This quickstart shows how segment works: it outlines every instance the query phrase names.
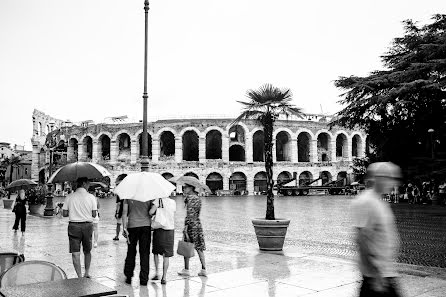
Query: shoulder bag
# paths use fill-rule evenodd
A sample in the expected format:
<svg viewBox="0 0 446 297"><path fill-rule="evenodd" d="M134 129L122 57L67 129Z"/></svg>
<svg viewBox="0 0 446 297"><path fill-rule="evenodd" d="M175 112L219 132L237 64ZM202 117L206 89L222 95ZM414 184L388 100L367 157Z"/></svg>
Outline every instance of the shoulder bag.
<svg viewBox="0 0 446 297"><path fill-rule="evenodd" d="M151 225L152 229L163 229L167 227L167 222L168 224L166 209L163 204L162 198L159 198L159 204L158 209L157 209L155 214L152 218L152 220Z"/></svg>

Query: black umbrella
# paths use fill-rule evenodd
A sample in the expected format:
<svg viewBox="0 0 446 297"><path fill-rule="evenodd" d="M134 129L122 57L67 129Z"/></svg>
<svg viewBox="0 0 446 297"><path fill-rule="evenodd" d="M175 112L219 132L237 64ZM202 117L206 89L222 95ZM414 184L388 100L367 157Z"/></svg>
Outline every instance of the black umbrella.
<svg viewBox="0 0 446 297"><path fill-rule="evenodd" d="M97 164L89 162L77 162L69 164L62 167L55 172L49 179L47 183L60 183L68 181L74 182L79 178L84 177L88 179L99 179L111 175L110 172L103 167Z"/></svg>
<svg viewBox="0 0 446 297"><path fill-rule="evenodd" d="M21 189L28 189L30 188L38 185L38 183L28 179L20 179L12 182L5 188L6 190L13 191Z"/></svg>
<svg viewBox="0 0 446 297"><path fill-rule="evenodd" d="M90 182L89 189L89 191L97 189L106 190L108 190L109 186L104 183L100 182Z"/></svg>

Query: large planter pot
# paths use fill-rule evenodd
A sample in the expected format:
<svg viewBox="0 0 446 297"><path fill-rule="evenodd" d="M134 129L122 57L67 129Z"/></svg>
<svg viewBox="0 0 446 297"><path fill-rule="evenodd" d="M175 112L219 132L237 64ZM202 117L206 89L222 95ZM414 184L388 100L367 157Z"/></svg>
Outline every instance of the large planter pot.
<svg viewBox="0 0 446 297"><path fill-rule="evenodd" d="M14 199L3 199L3 204L5 209L11 209L12 207L12 205L14 201Z"/></svg>
<svg viewBox="0 0 446 297"><path fill-rule="evenodd" d="M40 204L32 204L28 207L29 210L29 214L39 215L43 215L44 205Z"/></svg>
<svg viewBox="0 0 446 297"><path fill-rule="evenodd" d="M252 221L254 227L258 242L260 250L271 251L282 251L287 230L291 220L286 219L282 219L268 220L264 219L254 218Z"/></svg>

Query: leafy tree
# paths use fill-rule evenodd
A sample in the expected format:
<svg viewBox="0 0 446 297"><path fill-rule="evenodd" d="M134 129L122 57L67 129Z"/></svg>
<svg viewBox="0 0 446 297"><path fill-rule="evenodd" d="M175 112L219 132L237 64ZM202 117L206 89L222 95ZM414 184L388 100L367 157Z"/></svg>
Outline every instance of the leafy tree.
<svg viewBox="0 0 446 297"><path fill-rule="evenodd" d="M7 168L9 167L10 168L9 177L9 182L12 182L13 173L14 167L16 167L19 165L21 161L21 157L20 156L12 155L9 159L9 157L4 158L1 162L1 166ZM10 196L11 191L8 191L8 198L9 200Z"/></svg>
<svg viewBox="0 0 446 297"><path fill-rule="evenodd" d="M365 158L353 158L353 161L351 167L355 176L357 181L361 183L364 183L364 179L368 165L370 164L369 160L366 156Z"/></svg>
<svg viewBox="0 0 446 297"><path fill-rule="evenodd" d="M287 117L291 115L302 117L301 110L289 103L292 101L292 92L288 89L280 89L270 84L265 84L257 90L248 90L246 94L250 101L249 102L237 101L243 105L243 112L231 124L235 124L245 119L251 119L256 120L263 128L264 138L265 167L267 179L267 199L266 220L275 220L273 185L274 187L273 174L273 161L272 154L273 140L272 138L274 123L281 114Z"/></svg>
<svg viewBox="0 0 446 297"><path fill-rule="evenodd" d="M389 160L404 166L415 156L428 155L429 148L432 144L427 131L433 128L438 138L444 137L446 129L446 16L438 14L433 16L432 23L420 26L410 19L403 22L405 30L404 36L395 38L388 52L381 56L385 69L373 71L370 75L363 77L354 76L342 77L335 81L335 86L346 91L339 102L345 106L330 125L339 125L351 128L362 128L369 136L369 141L378 159ZM424 143L424 147L419 146Z"/></svg>

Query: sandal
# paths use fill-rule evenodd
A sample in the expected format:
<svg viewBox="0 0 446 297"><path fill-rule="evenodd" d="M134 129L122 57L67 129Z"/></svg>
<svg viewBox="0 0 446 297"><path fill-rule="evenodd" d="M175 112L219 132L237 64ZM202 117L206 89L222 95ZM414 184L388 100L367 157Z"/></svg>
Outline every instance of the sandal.
<svg viewBox="0 0 446 297"><path fill-rule="evenodd" d="M165 279L161 279L161 284L166 284L166 280Z"/></svg>
<svg viewBox="0 0 446 297"><path fill-rule="evenodd" d="M155 276L150 279L152 280L159 280L159 276L157 275L155 275Z"/></svg>

